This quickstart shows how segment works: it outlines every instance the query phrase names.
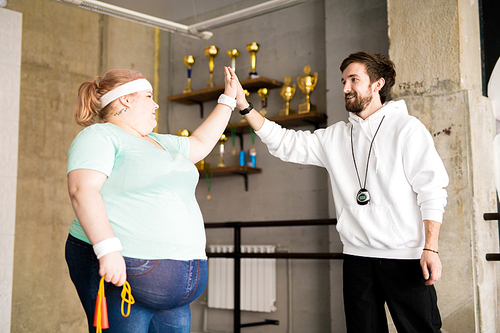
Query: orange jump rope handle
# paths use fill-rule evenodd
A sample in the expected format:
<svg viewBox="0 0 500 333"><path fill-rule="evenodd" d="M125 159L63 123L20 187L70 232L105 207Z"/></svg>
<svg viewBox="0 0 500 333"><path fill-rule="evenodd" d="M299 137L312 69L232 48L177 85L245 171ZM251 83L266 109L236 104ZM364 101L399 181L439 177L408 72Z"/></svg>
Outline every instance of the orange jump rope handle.
<svg viewBox="0 0 500 333"><path fill-rule="evenodd" d="M98 295L96 301L94 320L93 326L98 327L99 318L100 320L101 326L100 324L101 329L107 329L110 327L109 326L106 297L101 297L103 296ZM99 310L100 307L100 312Z"/></svg>
<svg viewBox="0 0 500 333"><path fill-rule="evenodd" d="M103 329L108 329L109 327L108 314L107 309L107 305L104 288L104 277L102 277L100 282L98 294L96 300L93 326L96 327L96 332L101 333ZM121 295L122 299L121 311L123 316L126 317L130 314L130 306L135 303L135 301L131 293L131 289L129 283L125 281ZM126 315L124 312L124 302L128 303L128 307Z"/></svg>
<svg viewBox="0 0 500 333"><path fill-rule="evenodd" d="M106 299L104 291L104 277L102 277L100 282L98 294L96 298L95 310L94 315L94 321L93 326L97 328L96 332L102 332L102 329L108 329L109 325Z"/></svg>

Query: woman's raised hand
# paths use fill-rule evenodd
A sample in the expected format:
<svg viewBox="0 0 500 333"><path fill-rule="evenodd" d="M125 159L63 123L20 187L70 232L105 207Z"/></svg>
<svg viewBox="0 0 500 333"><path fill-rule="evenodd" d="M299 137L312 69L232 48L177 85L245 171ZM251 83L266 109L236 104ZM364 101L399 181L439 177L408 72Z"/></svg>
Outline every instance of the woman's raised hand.
<svg viewBox="0 0 500 333"><path fill-rule="evenodd" d="M232 98L236 98L238 85L241 86L234 72L231 68L226 66L224 69L225 85L225 89L224 94Z"/></svg>
<svg viewBox="0 0 500 333"><path fill-rule="evenodd" d="M229 95L225 92L226 95L236 98L237 102L237 108L241 110L245 108L249 105L246 100L245 92L241 84L233 70L229 67L225 67L226 87L226 92L228 89L228 85L232 95Z"/></svg>

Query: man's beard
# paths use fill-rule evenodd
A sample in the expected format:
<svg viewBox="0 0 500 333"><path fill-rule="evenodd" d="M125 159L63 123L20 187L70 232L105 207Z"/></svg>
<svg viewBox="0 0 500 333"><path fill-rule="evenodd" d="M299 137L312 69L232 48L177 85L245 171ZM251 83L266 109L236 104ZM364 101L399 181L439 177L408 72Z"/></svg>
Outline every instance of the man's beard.
<svg viewBox="0 0 500 333"><path fill-rule="evenodd" d="M352 112L358 114L364 110L371 102L373 97L369 93L364 96L360 96L357 92L355 92L355 96L351 99L346 99L345 97L345 107L347 111Z"/></svg>

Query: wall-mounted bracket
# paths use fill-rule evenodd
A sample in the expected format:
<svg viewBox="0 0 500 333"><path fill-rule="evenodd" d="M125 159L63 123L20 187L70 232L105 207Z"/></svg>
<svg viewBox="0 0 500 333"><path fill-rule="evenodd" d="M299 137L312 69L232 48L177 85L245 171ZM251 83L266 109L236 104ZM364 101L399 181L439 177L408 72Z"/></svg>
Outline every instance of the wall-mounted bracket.
<svg viewBox="0 0 500 333"><path fill-rule="evenodd" d="M195 102L199 105L200 109L200 118L204 118L204 109L203 102Z"/></svg>

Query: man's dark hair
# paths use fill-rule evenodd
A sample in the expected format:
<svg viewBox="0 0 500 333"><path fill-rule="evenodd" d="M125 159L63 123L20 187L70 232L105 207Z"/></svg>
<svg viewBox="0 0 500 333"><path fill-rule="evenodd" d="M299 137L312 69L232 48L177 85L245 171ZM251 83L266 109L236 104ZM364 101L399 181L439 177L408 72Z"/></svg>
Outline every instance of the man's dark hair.
<svg viewBox="0 0 500 333"><path fill-rule="evenodd" d="M361 51L349 55L342 63L340 67L341 73L352 63L360 63L365 65L366 71L370 79L370 83L372 84L381 78L384 78L385 84L379 92L382 104L384 103L392 88L395 83L396 72L394 63L381 54L373 54Z"/></svg>

